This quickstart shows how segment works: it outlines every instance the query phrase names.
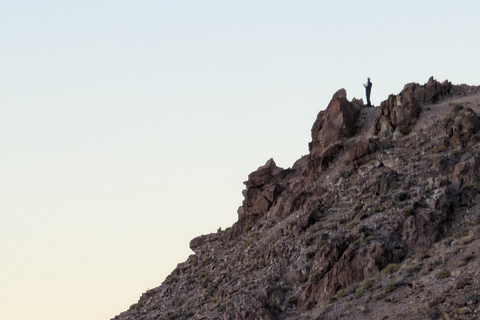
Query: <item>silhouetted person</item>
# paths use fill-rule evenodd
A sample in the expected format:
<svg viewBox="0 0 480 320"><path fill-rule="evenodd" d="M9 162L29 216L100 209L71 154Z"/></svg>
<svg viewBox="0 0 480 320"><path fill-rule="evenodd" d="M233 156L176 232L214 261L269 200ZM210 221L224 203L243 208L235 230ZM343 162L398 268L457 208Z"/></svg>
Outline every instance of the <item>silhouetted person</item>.
<svg viewBox="0 0 480 320"><path fill-rule="evenodd" d="M370 82L370 78L367 78L367 83L363 85L366 89L366 93L367 105L369 107L373 106L371 104L370 98L372 85L372 83Z"/></svg>

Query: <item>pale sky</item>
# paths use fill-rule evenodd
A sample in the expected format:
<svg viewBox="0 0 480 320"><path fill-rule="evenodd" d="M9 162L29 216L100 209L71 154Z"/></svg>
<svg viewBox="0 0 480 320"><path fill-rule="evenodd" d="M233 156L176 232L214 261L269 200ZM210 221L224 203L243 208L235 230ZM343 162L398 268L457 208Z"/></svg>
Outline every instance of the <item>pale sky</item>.
<svg viewBox="0 0 480 320"><path fill-rule="evenodd" d="M243 180L272 156L278 165L287 168L308 151L311 128L318 112L326 107L332 95L343 86L349 97L365 98L363 84L369 76L373 82L372 102L377 105L409 82L425 83L432 74L439 82L448 79L454 83L480 84L479 1L261 1L103 0L89 1L5 0L0 2L0 281L0 319L25 320L107 320L130 307L145 290L159 286L166 276L192 253L187 245L192 238L230 226L237 220L237 209L242 203Z"/></svg>

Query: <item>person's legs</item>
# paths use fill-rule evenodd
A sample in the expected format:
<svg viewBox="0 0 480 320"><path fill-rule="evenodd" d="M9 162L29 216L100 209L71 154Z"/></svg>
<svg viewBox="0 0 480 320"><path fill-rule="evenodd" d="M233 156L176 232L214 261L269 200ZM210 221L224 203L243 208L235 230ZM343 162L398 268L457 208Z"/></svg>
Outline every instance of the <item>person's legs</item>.
<svg viewBox="0 0 480 320"><path fill-rule="evenodd" d="M366 92L367 106L370 107L371 107L370 96L370 92L371 94L370 88L367 88Z"/></svg>

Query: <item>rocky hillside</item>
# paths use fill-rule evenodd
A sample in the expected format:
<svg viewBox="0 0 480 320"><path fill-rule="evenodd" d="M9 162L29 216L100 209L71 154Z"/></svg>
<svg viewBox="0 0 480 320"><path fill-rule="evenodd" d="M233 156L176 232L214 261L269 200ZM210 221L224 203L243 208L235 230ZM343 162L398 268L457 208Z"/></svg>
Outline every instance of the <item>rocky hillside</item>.
<svg viewBox="0 0 480 320"><path fill-rule="evenodd" d="M263 319L480 319L480 118L480 87L454 85L447 81L440 83L432 78L425 84L408 83L398 95L391 95L377 108L367 108L360 99L349 101L343 88L335 94L327 108L319 113L313 125L310 152L288 169L278 168L272 158L247 177L243 204L238 210L238 220L230 229L192 239L190 246L195 253L177 267L161 286L146 292L126 311L117 316L114 320L191 319L253 320Z"/></svg>

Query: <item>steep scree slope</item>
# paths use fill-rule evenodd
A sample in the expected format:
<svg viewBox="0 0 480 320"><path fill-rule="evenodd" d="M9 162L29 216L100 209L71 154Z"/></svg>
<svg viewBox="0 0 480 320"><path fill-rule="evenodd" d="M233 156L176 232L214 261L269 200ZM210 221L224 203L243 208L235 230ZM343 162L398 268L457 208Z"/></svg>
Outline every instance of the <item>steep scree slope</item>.
<svg viewBox="0 0 480 320"><path fill-rule="evenodd" d="M347 101L345 89L339 90L333 97L326 110L320 112L313 126L309 154L301 158L289 169L278 168L272 158L247 177L243 203L238 212L238 220L231 228L193 239L189 245L195 253L177 267L161 286L146 292L128 310L113 318L117 320L168 319L215 319L232 320L243 319L423 319L427 318L476 319L480 316L480 121L480 87L442 83L430 78L425 85L410 83L397 95L391 95L377 108L366 108L361 100Z"/></svg>

